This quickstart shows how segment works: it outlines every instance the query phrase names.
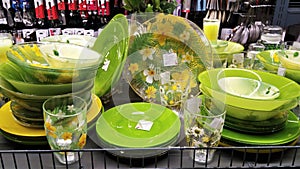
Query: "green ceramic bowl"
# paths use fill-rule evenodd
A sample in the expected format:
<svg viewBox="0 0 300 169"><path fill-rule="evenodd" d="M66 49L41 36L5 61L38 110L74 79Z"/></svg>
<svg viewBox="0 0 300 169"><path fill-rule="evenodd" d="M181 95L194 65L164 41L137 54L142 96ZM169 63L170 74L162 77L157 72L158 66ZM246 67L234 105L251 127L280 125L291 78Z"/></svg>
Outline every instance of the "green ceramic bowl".
<svg viewBox="0 0 300 169"><path fill-rule="evenodd" d="M17 68L23 72L25 72L23 77L25 82L38 83L53 83L51 84L60 83L68 83L81 81L93 78L95 77L100 63L104 60L104 57L97 52L88 48L72 44L64 43L53 42L49 43L45 42L28 42L30 43L17 44L13 46L8 50L7 55L8 59L16 65Z"/></svg>
<svg viewBox="0 0 300 169"><path fill-rule="evenodd" d="M300 71L300 57L299 55L300 51L296 50L285 50L283 51L279 51L278 54L279 59L282 66L286 68Z"/></svg>
<svg viewBox="0 0 300 169"><path fill-rule="evenodd" d="M223 101L227 104L233 106L245 109L253 110L266 111L271 111L276 109L290 102L294 99L300 97L300 85L294 81L285 77L270 73L266 72L253 70L254 73L249 73L252 71L245 71L244 69L230 68L226 68L224 69L218 69L208 70L203 72L199 74L198 78L201 84L200 89L204 87L206 91L211 97L215 97ZM261 79L261 81L272 85L278 88L280 93L279 97L275 99L269 100L251 99L237 96L226 93L218 86L218 79L219 77L221 71L221 76L230 77L243 77L257 79L257 74Z"/></svg>
<svg viewBox="0 0 300 169"><path fill-rule="evenodd" d="M267 120L283 112L290 110L294 108L298 105L298 99L296 98L294 99L293 99L289 102L272 110L266 110L268 111L263 110L259 110L247 109L231 105L230 104L226 104L226 114L230 116L241 120L250 121L260 121ZM206 95L210 95L216 92L208 88L203 85L200 85L200 89L203 94Z"/></svg>
<svg viewBox="0 0 300 169"><path fill-rule="evenodd" d="M276 56L275 52L278 52L278 50L269 50L261 52L256 55L257 59L261 62L264 68L268 71L272 73L277 74L278 70L278 69L280 66L280 62L279 58L276 58ZM299 83L300 83L300 71L298 70L297 70L286 68L285 75L285 77L289 78ZM274 58L275 55L275 60Z"/></svg>
<svg viewBox="0 0 300 169"><path fill-rule="evenodd" d="M9 61L0 65L0 76L3 78L7 81L20 92L26 94L36 95L43 96L57 95L62 94L69 93L73 91L78 91L76 90L81 89L94 83L94 79L93 78L86 80L77 82L69 83L48 84L40 83L32 83L24 81L23 77L25 76L23 73L16 65Z"/></svg>
<svg viewBox="0 0 300 169"><path fill-rule="evenodd" d="M214 46L215 52L218 56L219 56L220 60L224 61L225 60L230 64L233 58L233 55L239 53L243 52L244 50L244 46L238 43L232 42L230 41L218 40L218 44L222 44L215 47ZM225 45L222 45L223 44Z"/></svg>

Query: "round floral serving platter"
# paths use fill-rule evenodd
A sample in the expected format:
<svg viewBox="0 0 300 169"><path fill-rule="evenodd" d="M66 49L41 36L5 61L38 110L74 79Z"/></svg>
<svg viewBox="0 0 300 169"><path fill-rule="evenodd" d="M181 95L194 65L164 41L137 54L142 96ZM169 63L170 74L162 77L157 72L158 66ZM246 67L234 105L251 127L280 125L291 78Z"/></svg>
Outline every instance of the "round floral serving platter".
<svg viewBox="0 0 300 169"><path fill-rule="evenodd" d="M144 100L150 102L160 103L160 96L159 87L161 83L161 75L170 70L178 69L182 73L172 76L177 80L191 79L190 86L190 93L197 92L198 86L197 76L199 73L212 66L213 55L212 54L212 49L208 41L199 27L190 21L184 18L165 14L158 14L151 17L146 22L142 22L140 31L130 38L128 53L128 55L125 66L125 78L135 92ZM193 73L193 77L189 78L189 71Z"/></svg>

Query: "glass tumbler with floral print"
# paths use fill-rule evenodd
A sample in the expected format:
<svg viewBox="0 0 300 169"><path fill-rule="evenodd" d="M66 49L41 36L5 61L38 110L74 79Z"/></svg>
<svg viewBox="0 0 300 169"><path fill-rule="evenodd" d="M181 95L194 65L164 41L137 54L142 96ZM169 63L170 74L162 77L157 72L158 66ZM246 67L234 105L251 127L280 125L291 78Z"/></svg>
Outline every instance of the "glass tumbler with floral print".
<svg viewBox="0 0 300 169"><path fill-rule="evenodd" d="M86 120L87 105L85 101L81 98L76 96L55 96L47 100L43 103L44 121L44 126L48 142L52 150L62 150L64 151L53 152L58 161L64 164L71 164L79 160L82 155L82 152L72 151L65 151L68 150L72 150L81 149L85 146L86 142L87 134L87 118Z"/></svg>
<svg viewBox="0 0 300 169"><path fill-rule="evenodd" d="M160 100L162 105L168 107L180 116L182 115L182 107L187 99L189 94L190 88L191 79L193 75L190 70L186 69L185 70L175 69L170 69L172 70L162 71L160 74L160 85L159 89L160 95Z"/></svg>
<svg viewBox="0 0 300 169"><path fill-rule="evenodd" d="M189 152L194 161L201 163L208 163L212 161L216 150L212 147L217 147L221 138L221 134L223 129L225 118L226 110L225 112L225 107L224 103L212 98L201 95L200 96L194 97L187 100L184 106L184 122L187 145L196 148Z"/></svg>

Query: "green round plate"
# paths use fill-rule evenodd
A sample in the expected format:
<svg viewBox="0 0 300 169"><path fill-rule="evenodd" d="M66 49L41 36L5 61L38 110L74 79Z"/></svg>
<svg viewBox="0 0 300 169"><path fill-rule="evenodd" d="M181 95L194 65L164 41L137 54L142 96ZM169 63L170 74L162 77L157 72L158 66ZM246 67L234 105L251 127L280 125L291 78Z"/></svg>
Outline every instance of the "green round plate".
<svg viewBox="0 0 300 169"><path fill-rule="evenodd" d="M279 145L288 143L298 138L300 134L300 126L298 118L291 110L288 116L288 120L286 126L281 130L273 133L267 134L250 134L239 132L233 131L235 130L230 130L226 128L224 128L222 134L222 138L236 142L245 144L254 145Z"/></svg>
<svg viewBox="0 0 300 169"><path fill-rule="evenodd" d="M230 41L218 40L218 46L214 47L215 50L217 54L219 54L221 57L227 55L232 56L233 54L243 52L244 48L244 46L238 43L232 42Z"/></svg>
<svg viewBox="0 0 300 169"><path fill-rule="evenodd" d="M273 73L277 74L278 68L280 67L280 63L279 59L275 59L274 61L274 53L278 51L279 50L266 50L268 51L263 51L259 53L256 55L257 59L261 62L265 69L270 72ZM291 79L299 83L300 83L300 72L299 70L287 69L286 68L285 77L286 77Z"/></svg>
<svg viewBox="0 0 300 169"><path fill-rule="evenodd" d="M129 35L128 22L126 17L122 14L118 14L113 17L110 22L106 25L97 38L92 49L96 51L105 57L104 63L99 66L95 79L95 85L94 90L96 95L100 97L108 93L120 78L125 62L127 56L127 52L129 40Z"/></svg>
<svg viewBox="0 0 300 169"><path fill-rule="evenodd" d="M132 103L120 105L110 109L106 111L101 115L96 124L96 131L99 138L108 143L115 146L120 147L128 147L132 148L143 147L153 147L162 145L167 143L179 134L181 125L179 117L171 110L160 105L152 103L146 103L140 102L138 103ZM154 122L150 130L145 130L135 129L140 120L144 120Z"/></svg>

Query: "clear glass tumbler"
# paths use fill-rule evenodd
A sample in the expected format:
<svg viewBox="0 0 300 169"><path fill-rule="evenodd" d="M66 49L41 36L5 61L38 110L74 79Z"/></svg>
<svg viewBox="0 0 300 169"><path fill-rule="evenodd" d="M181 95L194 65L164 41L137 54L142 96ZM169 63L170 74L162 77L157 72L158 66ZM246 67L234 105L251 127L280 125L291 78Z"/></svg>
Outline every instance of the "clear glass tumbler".
<svg viewBox="0 0 300 169"><path fill-rule="evenodd" d="M46 136L49 144L52 150L59 150L58 152L54 152L55 156L60 163L65 164L71 164L77 162L81 156L83 152L69 151L65 150L76 150L81 149L85 146L86 142L87 134L87 121L86 116L87 108L87 104L82 98L75 96L71 95L69 96L56 96L52 97L45 101L43 105L44 119L44 127L46 132Z"/></svg>

